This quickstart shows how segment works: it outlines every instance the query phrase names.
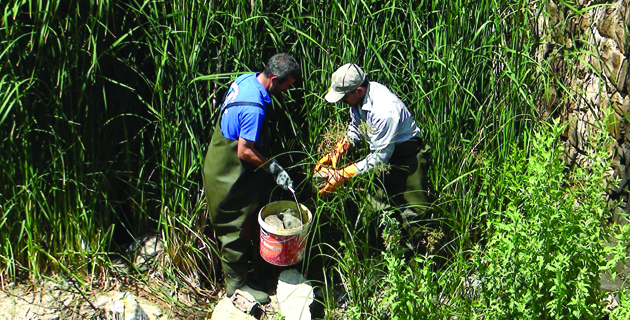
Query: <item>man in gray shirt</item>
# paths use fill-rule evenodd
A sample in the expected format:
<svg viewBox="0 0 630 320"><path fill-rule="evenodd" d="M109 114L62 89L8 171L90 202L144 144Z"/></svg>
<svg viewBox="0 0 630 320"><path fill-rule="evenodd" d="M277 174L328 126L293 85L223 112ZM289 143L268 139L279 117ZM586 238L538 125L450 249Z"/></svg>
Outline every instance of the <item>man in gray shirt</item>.
<svg viewBox="0 0 630 320"><path fill-rule="evenodd" d="M324 99L331 103L344 102L350 105L351 120L345 137L340 140L333 151L325 156L316 164L315 171L328 176L327 184L318 193L323 194L331 193L345 181L356 175L366 174L380 165L390 165L389 172L385 174L382 182L384 188L373 197L384 208L393 206L398 209L403 219L403 223L407 226L422 215L430 204L428 200L428 184L427 173L429 149L420 138L420 130L408 109L402 101L386 87L376 82L369 81L363 71L356 64L348 63L337 69L332 76L332 84ZM360 140L365 140L369 143L370 153L363 159L344 168L337 169L338 159ZM406 228L412 238L417 237L416 228ZM367 130L359 130L363 122Z"/></svg>

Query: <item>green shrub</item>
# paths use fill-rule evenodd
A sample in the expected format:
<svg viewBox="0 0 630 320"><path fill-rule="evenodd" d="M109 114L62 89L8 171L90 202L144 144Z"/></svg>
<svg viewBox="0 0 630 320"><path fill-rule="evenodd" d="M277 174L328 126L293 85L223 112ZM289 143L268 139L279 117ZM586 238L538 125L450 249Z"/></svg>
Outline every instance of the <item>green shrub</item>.
<svg viewBox="0 0 630 320"><path fill-rule="evenodd" d="M619 299L619 305L610 312L609 319L613 320L617 320L630 319L630 290L627 288L618 291Z"/></svg>
<svg viewBox="0 0 630 320"><path fill-rule="evenodd" d="M488 198L499 197L506 202L504 210L491 210L487 212L487 227L489 231L486 248L479 250L476 260L481 288L479 299L479 307L485 318L496 319L594 319L600 316L601 296L599 289L600 269L605 266L603 244L606 235L605 224L610 213L605 196L605 181L611 181L605 146L610 142L604 134L592 138L591 151L587 150L582 156L581 165L569 170L561 160L564 150L559 138L566 126L555 124L547 131L536 133L528 144L530 150L529 154L514 152L498 173L504 177L503 185L495 185L491 178L485 181Z"/></svg>

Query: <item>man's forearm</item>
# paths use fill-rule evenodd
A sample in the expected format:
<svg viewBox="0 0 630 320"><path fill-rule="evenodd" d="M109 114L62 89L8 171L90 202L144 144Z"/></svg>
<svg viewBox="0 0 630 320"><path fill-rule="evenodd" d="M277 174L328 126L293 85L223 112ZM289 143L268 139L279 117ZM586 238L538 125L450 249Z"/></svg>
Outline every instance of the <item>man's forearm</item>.
<svg viewBox="0 0 630 320"><path fill-rule="evenodd" d="M376 167L380 165L387 165L392 155L394 146L392 145L378 151L372 151L363 159L357 162L356 165L359 174L363 174L368 172Z"/></svg>
<svg viewBox="0 0 630 320"><path fill-rule="evenodd" d="M267 159L259 152L254 148L254 143L250 141L245 140L239 137L239 142L237 148L237 154L238 158L242 160L257 166L258 167L262 167L267 164Z"/></svg>
<svg viewBox="0 0 630 320"><path fill-rule="evenodd" d="M249 163L258 166L256 167L261 167L266 163L266 159L261 155L254 149L247 149L247 150L237 156L240 158L240 159Z"/></svg>

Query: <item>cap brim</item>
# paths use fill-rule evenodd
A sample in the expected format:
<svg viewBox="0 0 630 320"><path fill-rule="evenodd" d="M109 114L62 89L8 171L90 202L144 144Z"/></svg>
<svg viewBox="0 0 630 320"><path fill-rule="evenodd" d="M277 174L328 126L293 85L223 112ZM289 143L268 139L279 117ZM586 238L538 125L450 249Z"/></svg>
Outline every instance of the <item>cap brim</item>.
<svg viewBox="0 0 630 320"><path fill-rule="evenodd" d="M345 93L336 91L332 88L331 87L325 97L326 100L330 103L336 103L343 99L343 98L345 95Z"/></svg>

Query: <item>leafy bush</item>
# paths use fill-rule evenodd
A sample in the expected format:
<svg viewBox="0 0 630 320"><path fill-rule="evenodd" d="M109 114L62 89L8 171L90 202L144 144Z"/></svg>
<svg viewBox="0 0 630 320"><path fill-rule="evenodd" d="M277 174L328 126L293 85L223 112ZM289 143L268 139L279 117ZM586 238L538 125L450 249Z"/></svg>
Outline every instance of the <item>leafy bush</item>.
<svg viewBox="0 0 630 320"><path fill-rule="evenodd" d="M497 185L490 179L484 182L488 198L501 197L506 204L504 210L491 210L487 212L487 226L489 233L485 249L478 250L476 261L481 288L478 307L489 319L578 319L595 318L599 315L601 296L599 289L600 269L605 266L603 243L606 238L606 222L610 212L605 197L605 181L612 181L605 147L608 142L605 135L592 138L592 150L582 154L582 164L569 171L561 160L564 150L559 138L565 127L555 123L548 131L536 133L528 145L531 149L528 155L515 151L497 174L504 176L503 185Z"/></svg>
<svg viewBox="0 0 630 320"><path fill-rule="evenodd" d="M610 314L609 319L615 320L630 319L630 290L627 288L619 291L619 306L612 310Z"/></svg>
<svg viewBox="0 0 630 320"><path fill-rule="evenodd" d="M401 243L401 233L400 224L388 215L383 215L382 220L384 227L383 233L386 247L383 256L386 274L381 280L380 292L372 298L372 303L379 318L394 319L438 319L442 317L439 299L441 286L447 284L435 271L433 267L435 263L432 256L418 256L407 262L404 258L404 247ZM359 315L355 319L363 319Z"/></svg>
<svg viewBox="0 0 630 320"><path fill-rule="evenodd" d="M424 255L406 259L401 241L400 226L387 213L380 216L386 248L382 253L383 271L371 296L361 303L352 305L347 311L348 317L355 319L443 319L454 317L488 319L600 319L603 313L603 293L600 289L600 275L628 257L626 248L628 228L609 224L610 210L606 195L606 182L613 183L605 146L610 142L605 134L591 138L592 149L581 156L582 165L569 170L563 162L564 149L559 136L567 127L557 123L542 127L525 145L527 153L515 147L503 165L498 168L490 166L492 159L481 165L483 170L492 170L480 189L489 203L502 203L503 209L480 202L479 207L492 208L485 213L487 228L486 238L467 254L463 250L446 264L438 267L435 255ZM627 311L625 304L627 293L621 293L621 306L610 315L620 320ZM615 246L604 246L611 236L618 240Z"/></svg>

